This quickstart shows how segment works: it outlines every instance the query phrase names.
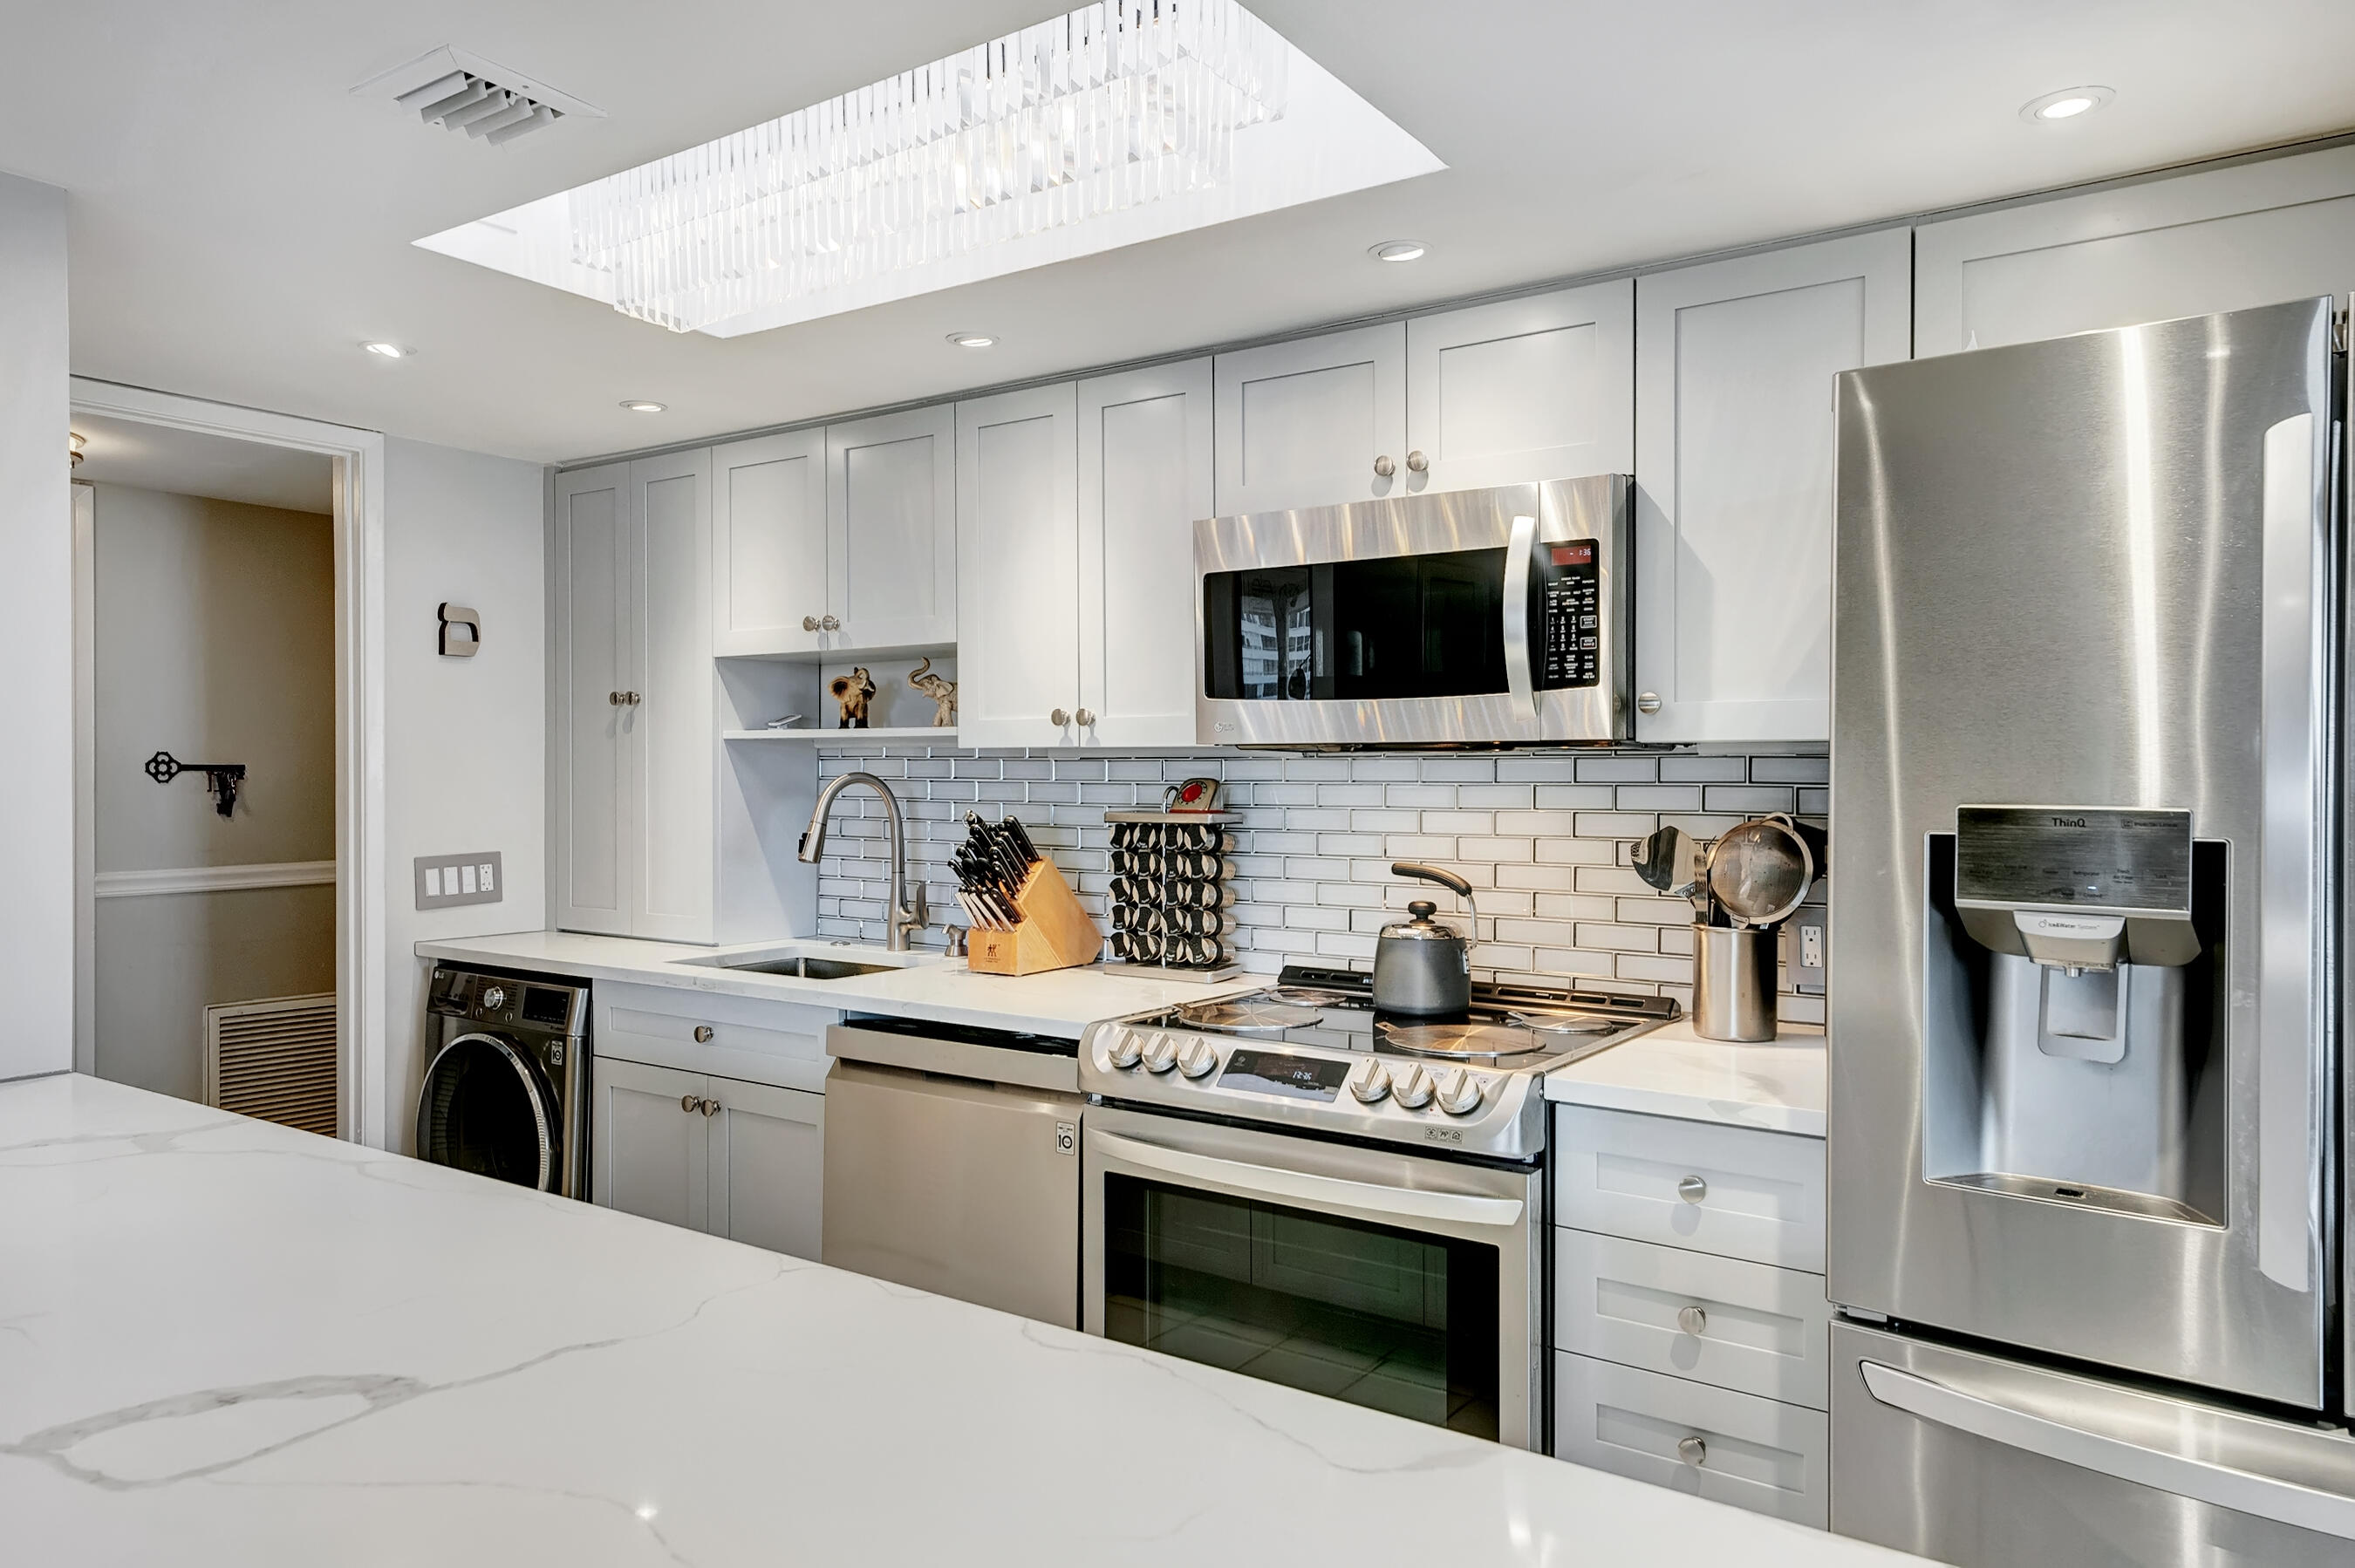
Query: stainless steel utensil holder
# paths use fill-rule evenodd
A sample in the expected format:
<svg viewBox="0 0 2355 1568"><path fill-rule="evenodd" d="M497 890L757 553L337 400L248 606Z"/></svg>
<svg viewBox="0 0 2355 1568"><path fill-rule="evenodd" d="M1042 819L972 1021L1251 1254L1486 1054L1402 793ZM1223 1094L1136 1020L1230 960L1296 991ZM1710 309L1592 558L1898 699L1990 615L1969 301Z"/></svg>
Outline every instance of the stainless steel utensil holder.
<svg viewBox="0 0 2355 1568"><path fill-rule="evenodd" d="M1694 987L1691 1018L1695 1032L1704 1039L1732 1043L1765 1043L1777 1039L1776 996L1778 928L1699 924L1693 926Z"/></svg>

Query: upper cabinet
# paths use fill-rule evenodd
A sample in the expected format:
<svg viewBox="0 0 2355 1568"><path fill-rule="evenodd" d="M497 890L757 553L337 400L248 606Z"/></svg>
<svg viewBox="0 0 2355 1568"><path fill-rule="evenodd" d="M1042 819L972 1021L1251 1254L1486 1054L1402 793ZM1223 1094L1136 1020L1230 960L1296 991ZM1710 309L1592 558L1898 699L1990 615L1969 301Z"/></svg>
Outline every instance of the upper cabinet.
<svg viewBox="0 0 2355 1568"><path fill-rule="evenodd" d="M1079 707L1079 576L1076 421L1073 387L1064 383L966 401L956 405L959 709L959 743L978 746L1042 746L1071 743Z"/></svg>
<svg viewBox="0 0 2355 1568"><path fill-rule="evenodd" d="M711 530L713 651L722 655L818 652L828 606L825 430L811 429L724 444L713 450Z"/></svg>
<svg viewBox="0 0 2355 1568"><path fill-rule="evenodd" d="M1406 337L1404 325L1392 323L1220 355L1216 357L1216 513L1224 515L1327 506L1398 494L1405 478Z"/></svg>
<svg viewBox="0 0 2355 1568"><path fill-rule="evenodd" d="M957 640L954 443L953 405L938 405L826 428L827 613L837 620L826 646L853 649L944 644Z"/></svg>
<svg viewBox="0 0 2355 1568"><path fill-rule="evenodd" d="M631 577L626 560L629 464L616 463L557 475L552 566L558 605L552 676L557 724L564 736L556 780L558 926L570 930L627 935L630 920L629 856L623 846L631 791L623 753L634 743L623 694L633 686L627 624Z"/></svg>
<svg viewBox="0 0 2355 1568"><path fill-rule="evenodd" d="M2338 148L2034 203L1923 225L1916 235L1914 351L1923 357L2355 290L2355 148Z"/></svg>
<svg viewBox="0 0 2355 1568"><path fill-rule="evenodd" d="M1633 470L1635 284L1622 280L1415 318L1407 323L1407 451L1401 459L1407 491L1464 489Z"/></svg>
<svg viewBox="0 0 2355 1568"><path fill-rule="evenodd" d="M1826 740L1829 733L1830 593L1838 372L1909 357L1911 234L1895 229L1649 274L1636 281L1636 738L1645 742Z"/></svg>

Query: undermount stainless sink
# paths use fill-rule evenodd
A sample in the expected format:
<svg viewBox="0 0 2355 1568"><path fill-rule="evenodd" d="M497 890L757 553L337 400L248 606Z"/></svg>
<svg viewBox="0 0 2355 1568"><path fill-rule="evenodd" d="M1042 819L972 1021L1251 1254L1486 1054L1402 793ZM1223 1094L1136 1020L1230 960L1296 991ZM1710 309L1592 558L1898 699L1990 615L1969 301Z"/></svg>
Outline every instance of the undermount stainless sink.
<svg viewBox="0 0 2355 1568"><path fill-rule="evenodd" d="M779 975L815 980L845 979L897 970L906 965L858 962L804 955L786 957L750 957L741 961L722 960L720 965L732 970Z"/></svg>

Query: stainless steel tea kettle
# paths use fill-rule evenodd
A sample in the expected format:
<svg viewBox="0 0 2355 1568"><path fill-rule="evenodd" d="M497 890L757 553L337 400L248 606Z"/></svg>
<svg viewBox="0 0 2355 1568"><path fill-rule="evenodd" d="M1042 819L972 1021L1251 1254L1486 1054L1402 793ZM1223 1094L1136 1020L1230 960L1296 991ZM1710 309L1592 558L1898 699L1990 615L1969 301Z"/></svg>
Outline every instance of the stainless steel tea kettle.
<svg viewBox="0 0 2355 1568"><path fill-rule="evenodd" d="M1409 903L1409 920L1382 927L1378 939L1372 978L1373 1001L1377 1011L1422 1016L1459 1013L1467 1009L1470 1002L1470 945L1477 928L1470 883L1455 873L1415 863L1399 862L1391 867L1394 874L1428 880L1453 891L1464 901L1470 931L1463 936L1433 919L1437 905L1423 900Z"/></svg>

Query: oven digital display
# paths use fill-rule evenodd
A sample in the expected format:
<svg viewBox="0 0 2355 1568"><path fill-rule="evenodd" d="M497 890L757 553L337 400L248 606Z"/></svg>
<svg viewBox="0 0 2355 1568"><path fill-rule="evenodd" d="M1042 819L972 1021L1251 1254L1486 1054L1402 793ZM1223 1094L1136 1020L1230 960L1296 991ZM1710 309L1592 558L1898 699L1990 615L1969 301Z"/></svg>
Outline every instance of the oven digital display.
<svg viewBox="0 0 2355 1568"><path fill-rule="evenodd" d="M1347 1061L1301 1057L1280 1052L1240 1049L1231 1052L1226 1068L1217 1082L1218 1086L1327 1102L1334 1101L1350 1069Z"/></svg>

